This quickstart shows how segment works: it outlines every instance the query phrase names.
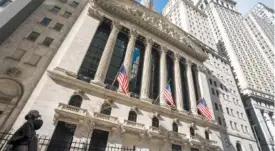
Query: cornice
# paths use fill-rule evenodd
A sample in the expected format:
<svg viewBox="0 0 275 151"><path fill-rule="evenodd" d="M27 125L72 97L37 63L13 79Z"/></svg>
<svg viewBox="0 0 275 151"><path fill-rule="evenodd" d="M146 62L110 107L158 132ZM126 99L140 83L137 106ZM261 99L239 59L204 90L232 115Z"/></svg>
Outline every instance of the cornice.
<svg viewBox="0 0 275 151"><path fill-rule="evenodd" d="M250 97L263 100L274 101L274 95L263 92L250 88L244 88L246 89L242 89L241 92L243 98L247 98L247 97L249 98Z"/></svg>
<svg viewBox="0 0 275 151"><path fill-rule="evenodd" d="M166 18L159 14L146 8L141 6L137 3L132 1L122 0L118 1L114 0L90 0L90 8L89 12L94 12L90 15L101 13L104 17L108 18L109 16L106 14L111 14L116 16L116 17L126 21L126 22L130 22L139 26L160 38L166 41L171 45L176 47L182 51L183 51L188 55L196 59L201 62L204 62L207 58L207 54L203 52L201 48L188 38L186 33L166 19Z"/></svg>

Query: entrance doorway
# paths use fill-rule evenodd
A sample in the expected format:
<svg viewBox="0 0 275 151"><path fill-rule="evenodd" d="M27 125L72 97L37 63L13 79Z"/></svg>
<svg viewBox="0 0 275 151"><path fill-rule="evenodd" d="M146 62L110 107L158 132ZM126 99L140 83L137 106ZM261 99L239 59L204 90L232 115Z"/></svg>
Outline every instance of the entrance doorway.
<svg viewBox="0 0 275 151"><path fill-rule="evenodd" d="M109 132L96 129L94 129L92 135L89 148L89 151L105 151L107 144Z"/></svg>

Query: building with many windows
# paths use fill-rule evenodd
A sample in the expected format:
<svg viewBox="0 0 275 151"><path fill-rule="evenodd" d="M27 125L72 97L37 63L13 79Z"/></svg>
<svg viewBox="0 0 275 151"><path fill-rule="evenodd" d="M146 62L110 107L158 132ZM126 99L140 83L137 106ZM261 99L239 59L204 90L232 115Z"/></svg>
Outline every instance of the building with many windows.
<svg viewBox="0 0 275 151"><path fill-rule="evenodd" d="M274 10L268 7L261 3L258 3L257 5L253 7L247 15L246 15L244 20L246 26L254 41L257 46L258 50L260 50L265 58L265 60L268 60L268 65L272 67L271 68L275 67L274 59L275 59L274 55L275 51L273 48L274 48L274 43L275 37L274 39L275 17Z"/></svg>
<svg viewBox="0 0 275 151"><path fill-rule="evenodd" d="M211 99L214 110L214 115L218 124L223 125L227 130L228 137L224 137L223 141L227 144L224 150L237 150L236 142L237 142L243 139L250 139L252 133L253 133L246 115L243 103L242 102L240 94L231 69L230 63L227 58L222 43L218 37L214 35L217 31L212 28L207 15L203 10L208 6L204 5L200 5L200 7L195 6L192 2L188 1L176 0L169 0L162 12L164 16L183 29L186 29L186 24L193 30L185 30L188 34L190 38L199 40L198 43L206 47L205 51L208 55L208 59L203 63L208 70L207 75L208 83L211 94ZM242 144L243 150L251 150L252 146L249 144ZM201 38L200 34L207 37ZM231 9L235 9L232 6Z"/></svg>
<svg viewBox="0 0 275 151"><path fill-rule="evenodd" d="M261 43L264 44L264 39L267 43L267 36L260 41L254 38L253 37L256 31L253 33L251 26L254 28L250 19L246 20L248 28L246 28L242 15L234 9L236 2L232 0L201 0L195 5L200 9L201 9L206 13L216 41L220 42L221 46L219 49L225 53L229 61L238 86L242 96L242 100L244 104L250 123L259 145L263 151L270 151L274 150L274 72L274 68L271 64L272 51L268 51L269 44L267 45L264 51L258 48ZM261 37L264 32L259 35ZM258 26L256 30L259 30Z"/></svg>
<svg viewBox="0 0 275 151"><path fill-rule="evenodd" d="M13 129L18 128L24 121L25 114L32 109L39 110L44 120L44 125L38 133L52 137L47 150L55 150L56 144L61 148L75 148L84 146L73 146L72 141L79 141L90 142L89 150L96 146L136 146L136 150L153 150L170 151L174 150L209 151L219 150L232 151L232 146L238 151L251 148L257 151L257 145L252 132L248 125L248 119L244 114L244 110L232 76L228 76L232 80L231 84L220 81L215 74L210 73L218 71L231 73L227 61L207 46L194 37L190 36L161 15L134 1L124 0L91 0L82 12L47 69L15 123ZM129 76L129 94L123 94L116 81L116 76L122 65ZM213 121L207 121L197 109L197 101L203 97L206 101L212 116ZM176 108L172 111L163 94L168 83L171 87L171 92ZM224 120L223 112L227 112L223 102L218 101L228 99L227 104L238 104L229 109L231 116L225 117L232 119L232 123ZM204 62L208 59L208 55L216 61L215 67L210 67L209 60L204 66ZM230 95L236 94L235 102ZM239 123L234 122L236 118L241 119ZM216 91L211 94L211 87ZM221 76L227 77L224 72ZM211 101L216 97L215 103ZM227 129L231 125L232 130Z"/></svg>
<svg viewBox="0 0 275 151"><path fill-rule="evenodd" d="M46 0L25 20L23 22L0 46L0 65L1 63L0 72L0 129L2 132L10 129L24 106L28 100L31 94L54 56L76 20L88 1L82 0ZM8 10L10 6L22 0L18 0L11 3L7 6ZM32 11L27 4L27 10ZM35 1L36 3L40 1ZM0 14L2 14L1 10Z"/></svg>

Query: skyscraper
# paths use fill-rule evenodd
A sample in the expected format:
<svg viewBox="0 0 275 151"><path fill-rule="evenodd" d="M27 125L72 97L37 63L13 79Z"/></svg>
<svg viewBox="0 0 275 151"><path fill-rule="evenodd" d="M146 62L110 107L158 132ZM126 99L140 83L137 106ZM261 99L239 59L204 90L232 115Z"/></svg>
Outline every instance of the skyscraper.
<svg viewBox="0 0 275 151"><path fill-rule="evenodd" d="M234 9L236 2L232 0L217 0L213 1L205 0L201 0L195 5L199 8L203 10L207 15L216 39L222 43L222 50L226 53L232 68L238 86L241 93L243 102L246 108L247 114L250 120L250 123L259 144L264 151L269 151L274 150L274 77L274 69L271 65L272 62L268 58L272 57L272 52L268 51L268 52L262 51L257 47L257 42L259 46L264 42L251 38L255 35L254 33L250 34L249 30L246 27L242 15ZM266 19L273 17L263 17ZM263 41L268 38L262 38ZM261 37L261 34L257 35ZM268 50L268 45L266 46Z"/></svg>
<svg viewBox="0 0 275 151"><path fill-rule="evenodd" d="M208 55L208 59L203 63L208 70L207 77L209 89L211 90L211 101L214 109L214 113L216 120L219 124L223 126L228 130L223 133L228 136L222 138L226 145L223 149L226 150L238 150L237 143L240 143L243 148L250 150L255 147L250 145L249 143L256 144L256 140L252 136L253 140L248 141L244 138L250 139L253 133L246 115L245 111L237 85L234 79L234 75L231 70L231 66L229 61L226 56L226 52L224 50L224 46L221 40L221 36L214 36L216 30L213 30L213 27L209 21L210 16L203 10L209 6L205 5L199 7L194 5L191 1L185 0L181 1L173 0L169 0L163 11L163 15L167 18L172 22L177 25L181 28L186 30L191 38L197 39L198 43L208 48L204 50Z"/></svg>
<svg viewBox="0 0 275 151"><path fill-rule="evenodd" d="M274 39L275 17L274 10L268 7L261 3L258 3L257 5L253 7L245 17L245 24L248 29L248 30L257 46L258 50L262 52L263 55L268 62L268 64L271 68L275 68L274 55L275 52L274 47L274 43L275 37Z"/></svg>

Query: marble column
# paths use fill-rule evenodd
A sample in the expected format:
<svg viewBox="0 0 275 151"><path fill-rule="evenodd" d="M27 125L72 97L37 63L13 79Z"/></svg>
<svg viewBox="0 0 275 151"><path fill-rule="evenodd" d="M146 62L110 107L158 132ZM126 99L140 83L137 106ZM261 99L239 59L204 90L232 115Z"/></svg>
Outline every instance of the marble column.
<svg viewBox="0 0 275 151"><path fill-rule="evenodd" d="M168 50L166 47L162 46L161 45L160 60L160 85L159 89L160 95L160 104L161 106L165 106L167 105L165 97L164 98L163 93L165 89L167 82L167 67L166 54Z"/></svg>
<svg viewBox="0 0 275 151"><path fill-rule="evenodd" d="M263 114L264 118L264 119L266 123L270 133L273 139L274 139L275 133L275 128L273 124L272 125L272 121L270 117L268 112L266 111L265 110Z"/></svg>
<svg viewBox="0 0 275 151"><path fill-rule="evenodd" d="M188 86L189 100L191 109L190 109L192 113L193 114L197 115L197 109L196 104L197 100L196 102L195 92L193 80L192 69L191 70L192 62L191 60L186 60L186 68L187 80Z"/></svg>
<svg viewBox="0 0 275 151"><path fill-rule="evenodd" d="M215 120L214 111L211 100L211 94L208 84L208 79L206 73L207 72L206 68L202 65L198 65L197 68L198 87L199 95L200 98L199 99L203 97L204 98L206 102L208 107L210 110L212 116L212 120Z"/></svg>
<svg viewBox="0 0 275 151"><path fill-rule="evenodd" d="M142 80L141 93L141 97L139 97L143 100L150 101L149 94L150 82L150 78L151 70L150 72L151 64L151 54L153 41L149 38L147 38L146 41L146 47L144 59L143 65Z"/></svg>
<svg viewBox="0 0 275 151"><path fill-rule="evenodd" d="M126 51L125 57L123 63L126 70L126 72L128 76L128 77L130 81L130 77L132 62L133 54L135 46L135 45L137 34L136 30L132 29L130 29L130 36ZM121 86L119 86L119 90L117 91L122 92Z"/></svg>
<svg viewBox="0 0 275 151"><path fill-rule="evenodd" d="M130 29L130 36L126 51L125 57L124 60L124 66L126 70L128 77L130 72L131 73L130 69L131 71L132 62L133 54L135 46L135 45L137 34L136 30L132 29Z"/></svg>
<svg viewBox="0 0 275 151"><path fill-rule="evenodd" d="M114 21L112 23L112 29L107 42L106 44L101 58L96 72L94 80L92 82L101 86L104 86L104 83L109 66L114 49L116 42L117 36L122 26L118 23L118 22Z"/></svg>
<svg viewBox="0 0 275 151"><path fill-rule="evenodd" d="M183 102L182 85L181 77L180 64L180 56L179 54L175 54L174 61L174 73L175 85L176 99L175 97L177 109L179 111L183 111Z"/></svg>

